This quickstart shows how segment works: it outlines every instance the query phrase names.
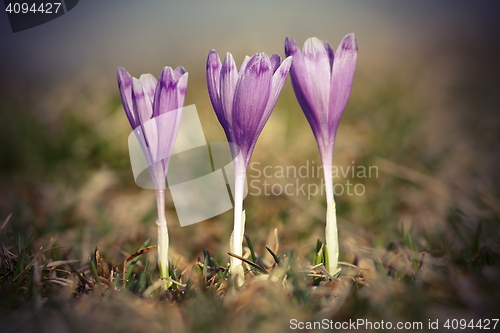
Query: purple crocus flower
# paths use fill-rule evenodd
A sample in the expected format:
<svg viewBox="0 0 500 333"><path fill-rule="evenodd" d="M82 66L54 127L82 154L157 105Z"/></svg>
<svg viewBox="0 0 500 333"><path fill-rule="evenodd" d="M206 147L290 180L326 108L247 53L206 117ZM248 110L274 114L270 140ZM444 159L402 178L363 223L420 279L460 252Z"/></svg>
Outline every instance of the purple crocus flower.
<svg viewBox="0 0 500 333"><path fill-rule="evenodd" d="M351 92L357 57L357 44L354 34L349 34L343 39L335 54L329 43L321 41L315 37L306 39L302 52L293 39L285 38L285 52L287 56L293 56L294 60L290 72L293 87L300 105L311 127L317 142L323 165L327 199L326 241L328 246L329 270L332 274L337 270L338 256L338 235L336 221L332 177L332 164L335 139L340 120L348 101Z"/></svg>
<svg viewBox="0 0 500 333"><path fill-rule="evenodd" d="M276 103L290 69L292 57L288 57L283 62L279 55L274 54L270 57L264 53L258 53L251 57L246 57L238 70L231 54L227 53L223 64L215 50L211 50L207 58L206 72L208 89L212 105L230 143L234 162L235 175L234 198L235 202L234 217L234 228L231 240L231 252L241 257L244 226L244 218L242 210L244 187L246 171L257 140L267 121ZM231 256L231 269L234 276L241 274L241 278L243 278L241 263Z"/></svg>
<svg viewBox="0 0 500 333"><path fill-rule="evenodd" d="M158 213L158 249L160 272L160 277L168 277L168 231L165 216L165 181L171 153L179 128L187 86L188 74L181 66L173 70L169 67L165 67L157 81L152 74L142 74L139 79L132 78L125 69L119 68L117 74L119 88L123 106L130 124L141 146L149 167L149 171L155 188Z"/></svg>

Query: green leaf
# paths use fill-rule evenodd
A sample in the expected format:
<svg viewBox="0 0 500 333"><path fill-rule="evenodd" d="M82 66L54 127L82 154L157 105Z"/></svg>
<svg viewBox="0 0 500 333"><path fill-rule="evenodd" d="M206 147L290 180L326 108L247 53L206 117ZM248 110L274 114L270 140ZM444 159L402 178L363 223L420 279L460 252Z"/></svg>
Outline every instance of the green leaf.
<svg viewBox="0 0 500 333"><path fill-rule="evenodd" d="M139 277L138 287L138 291L141 292L145 290L146 289L147 281L147 272L149 265L149 260L148 260L143 271L141 273Z"/></svg>
<svg viewBox="0 0 500 333"><path fill-rule="evenodd" d="M327 245L324 245L323 251L324 265L328 270L329 264L329 259L328 254Z"/></svg>
<svg viewBox="0 0 500 333"><path fill-rule="evenodd" d="M89 265L91 272L92 275L96 282L96 283L100 283L100 279L99 279L97 267L94 261L90 258L89 259Z"/></svg>
<svg viewBox="0 0 500 333"><path fill-rule="evenodd" d="M246 241L251 253L252 261L255 262L257 261L257 257L254 250L252 243L249 236L247 234L243 235L245 236Z"/></svg>
<svg viewBox="0 0 500 333"><path fill-rule="evenodd" d="M315 265L317 265L323 262L324 257L323 254L323 246L322 242L318 239L317 241L316 250Z"/></svg>
<svg viewBox="0 0 500 333"><path fill-rule="evenodd" d="M203 279L205 280L208 275L208 269L210 257L210 255L204 246L204 256L205 254L204 261L203 270L202 275L203 273Z"/></svg>

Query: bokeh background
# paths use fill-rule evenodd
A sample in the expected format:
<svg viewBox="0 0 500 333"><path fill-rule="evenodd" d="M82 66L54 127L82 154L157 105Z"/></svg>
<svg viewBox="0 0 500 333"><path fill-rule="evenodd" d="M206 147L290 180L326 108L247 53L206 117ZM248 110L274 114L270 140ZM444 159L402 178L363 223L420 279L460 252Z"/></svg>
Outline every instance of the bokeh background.
<svg viewBox="0 0 500 333"><path fill-rule="evenodd" d="M499 4L495 1L251 1L87 1L81 1L71 12L41 26L15 34L11 33L6 14L0 14L0 223L10 214L12 233L23 232L41 244L52 238L54 244L72 246L68 256L86 261L96 244L110 261L120 261L147 238L155 236L155 193L135 186L128 158L127 138L130 129L120 103L116 81L116 69L121 65L135 77L148 72L158 76L164 66L184 66L190 75L186 103L197 105L207 141L221 141L225 138L210 105L205 82L205 62L209 49L216 49L221 56L230 51L239 64L245 56L260 52L284 54L283 41L288 35L302 45L306 38L314 36L330 42L335 49L345 34L355 32L359 48L358 63L352 94L338 132L334 163L338 166L378 166L378 176L367 179L340 177L334 181L365 185L365 195L337 197L342 260L375 270L377 263L405 277L408 263L393 264L387 256L408 247L418 260L426 252L422 276L425 292L413 286L398 293L383 283L348 299L344 316L403 317L459 314L475 315L490 309L498 298L499 218L500 214L499 187L500 63L500 35ZM323 238L325 209L324 196L260 196L246 198L247 232L261 254L266 244L285 252L294 249L300 258L311 258L317 238ZM288 81L273 113L257 144L253 160L264 166L300 166L313 161L320 164L314 139ZM218 261L227 261L228 241L232 226L232 211L183 229L178 223L171 200L166 210L171 234L171 256L182 268L194 263L205 245ZM296 180L272 177L268 182L285 184ZM302 182L320 184L321 178L312 177ZM376 309L382 305L387 309L385 314Z"/></svg>

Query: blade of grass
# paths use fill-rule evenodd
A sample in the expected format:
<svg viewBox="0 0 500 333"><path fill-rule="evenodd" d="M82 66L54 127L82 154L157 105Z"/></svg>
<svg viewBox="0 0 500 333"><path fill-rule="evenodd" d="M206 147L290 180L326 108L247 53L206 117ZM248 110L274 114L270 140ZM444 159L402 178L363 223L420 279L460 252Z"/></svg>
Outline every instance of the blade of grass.
<svg viewBox="0 0 500 333"><path fill-rule="evenodd" d="M146 290L147 280L147 272L149 265L149 260L148 260L143 271L141 273L139 277L138 287L138 291L141 292L145 290Z"/></svg>
<svg viewBox="0 0 500 333"><path fill-rule="evenodd" d="M329 267L329 259L328 254L327 245L324 245L323 250L324 261L324 265L325 267Z"/></svg>
<svg viewBox="0 0 500 333"><path fill-rule="evenodd" d="M204 279L206 283L206 281L208 274L208 269L210 257L210 255L206 249L207 248L203 247L204 253L204 262L202 274L203 274L203 279Z"/></svg>
<svg viewBox="0 0 500 333"><path fill-rule="evenodd" d="M316 248L316 252L315 265L317 265L322 263L324 258L323 251L323 246L322 242L318 239Z"/></svg>
<svg viewBox="0 0 500 333"><path fill-rule="evenodd" d="M249 236L247 234L243 235L245 236L246 241L251 253L252 261L255 262L257 261L257 258L255 253L254 248L251 241Z"/></svg>
<svg viewBox="0 0 500 333"><path fill-rule="evenodd" d="M280 265L281 261L281 260L267 245L265 246L268 252L270 253L277 265Z"/></svg>
<svg viewBox="0 0 500 333"><path fill-rule="evenodd" d="M89 265L91 273L93 277L96 282L96 284L100 283L100 281L96 264L95 263L92 259L92 258L89 257Z"/></svg>
<svg viewBox="0 0 500 333"><path fill-rule="evenodd" d="M256 268L257 270L264 274L269 274L267 270L266 270L260 266L244 258L232 253L228 252L229 255L238 259L246 263L252 267Z"/></svg>

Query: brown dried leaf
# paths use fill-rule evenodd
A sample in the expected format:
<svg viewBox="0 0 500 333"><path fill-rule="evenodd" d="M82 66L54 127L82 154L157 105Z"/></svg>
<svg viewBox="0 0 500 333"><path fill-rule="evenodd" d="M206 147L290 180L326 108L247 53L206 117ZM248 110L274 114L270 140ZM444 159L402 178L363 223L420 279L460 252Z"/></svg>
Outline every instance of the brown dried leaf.
<svg viewBox="0 0 500 333"><path fill-rule="evenodd" d="M96 246L95 253L95 260L96 258L98 276L108 280L109 278L110 280L111 271L110 267L100 255L98 248Z"/></svg>

